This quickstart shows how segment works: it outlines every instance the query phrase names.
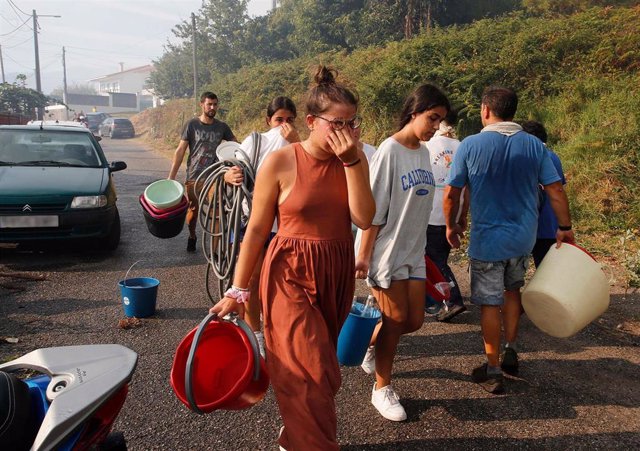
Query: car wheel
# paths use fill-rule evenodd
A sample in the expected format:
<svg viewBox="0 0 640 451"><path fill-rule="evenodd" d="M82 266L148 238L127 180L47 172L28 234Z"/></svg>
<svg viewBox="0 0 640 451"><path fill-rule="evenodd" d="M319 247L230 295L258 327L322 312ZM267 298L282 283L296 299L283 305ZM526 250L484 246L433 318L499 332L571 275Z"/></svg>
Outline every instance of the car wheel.
<svg viewBox="0 0 640 451"><path fill-rule="evenodd" d="M113 222L110 230L106 237L99 241L100 247L107 251L111 251L115 250L118 246L120 241L121 231L121 226L118 208L116 206L116 210Z"/></svg>

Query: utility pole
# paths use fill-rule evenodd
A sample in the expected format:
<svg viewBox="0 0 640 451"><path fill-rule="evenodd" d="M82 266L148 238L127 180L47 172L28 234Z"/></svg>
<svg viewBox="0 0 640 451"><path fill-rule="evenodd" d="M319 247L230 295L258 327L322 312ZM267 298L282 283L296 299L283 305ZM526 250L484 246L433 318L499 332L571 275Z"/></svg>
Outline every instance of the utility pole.
<svg viewBox="0 0 640 451"><path fill-rule="evenodd" d="M39 53L38 40L38 24L37 20L38 16L35 9L32 11L34 39L35 63L36 90L42 94L40 71ZM37 108L37 119L41 121L43 114L42 108ZM62 16L56 15L43 15L39 17L52 17L59 18Z"/></svg>
<svg viewBox="0 0 640 451"><path fill-rule="evenodd" d="M192 23L192 53L193 75L193 84L194 86L193 93L196 104L198 103L197 90L197 74L196 51L196 26L195 15L192 11L191 15Z"/></svg>
<svg viewBox="0 0 640 451"><path fill-rule="evenodd" d="M6 83L4 68L1 44L0 47L0 64L2 75L2 83Z"/></svg>
<svg viewBox="0 0 640 451"><path fill-rule="evenodd" d="M65 120L69 119L68 111L69 113L68 103L67 96L68 98L67 87L66 62L66 55L65 48L63 45L62 49L62 53L63 75L63 103L65 106Z"/></svg>
<svg viewBox="0 0 640 451"><path fill-rule="evenodd" d="M32 17L33 19L34 45L35 55L35 69L36 85L36 89L38 92L42 92L41 86L40 69L39 55L38 38L38 31L37 14L34 8ZM38 109L38 119L42 119L40 109Z"/></svg>

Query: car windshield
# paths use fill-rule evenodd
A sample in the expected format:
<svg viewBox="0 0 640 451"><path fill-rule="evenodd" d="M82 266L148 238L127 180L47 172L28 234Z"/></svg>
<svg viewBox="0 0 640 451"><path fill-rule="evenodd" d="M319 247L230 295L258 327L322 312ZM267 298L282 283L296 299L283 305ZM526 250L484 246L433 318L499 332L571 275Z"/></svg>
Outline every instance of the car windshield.
<svg viewBox="0 0 640 451"><path fill-rule="evenodd" d="M0 165L35 166L65 166L88 167L101 167L102 163L98 153L88 133L84 133L33 129L9 129L0 131Z"/></svg>
<svg viewBox="0 0 640 451"><path fill-rule="evenodd" d="M131 122L127 119L120 119L116 118L118 119L114 119L114 123L120 125L131 125Z"/></svg>

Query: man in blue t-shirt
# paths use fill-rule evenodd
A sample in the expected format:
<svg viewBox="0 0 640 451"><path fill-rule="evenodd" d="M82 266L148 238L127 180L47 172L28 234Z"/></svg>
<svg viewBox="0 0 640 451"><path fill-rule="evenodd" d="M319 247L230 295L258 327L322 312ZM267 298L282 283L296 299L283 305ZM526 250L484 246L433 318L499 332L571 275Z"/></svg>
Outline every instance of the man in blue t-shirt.
<svg viewBox="0 0 640 451"><path fill-rule="evenodd" d="M556 241L555 235L558 227L558 222L551 206L548 196L543 188L539 186L539 196L540 200L538 224L536 241L532 251L532 255L535 267L539 266L549 249ZM548 137L545 127L539 122L530 120L522 123L522 127L524 131L540 139L545 145ZM560 178L564 186L566 182L560 158L552 151L547 147L549 155Z"/></svg>
<svg viewBox="0 0 640 451"><path fill-rule="evenodd" d="M481 307L481 323L487 363L472 370L472 379L492 394L504 392L502 371L511 374L518 374L518 361L515 346L521 310L520 289L523 285L528 259L535 242L538 217L538 185L543 185L559 223L556 239L557 243L574 241L567 197L547 150L540 140L523 131L521 126L512 121L517 108L517 95L513 90L501 87L488 87L483 93L481 107L482 131L463 140L453 160L444 194L444 207L448 242L455 248L459 248L462 231L456 220L462 189L467 186L470 192L471 227L469 248L471 288L471 301ZM500 364L501 325L505 331L506 346L504 355Z"/></svg>

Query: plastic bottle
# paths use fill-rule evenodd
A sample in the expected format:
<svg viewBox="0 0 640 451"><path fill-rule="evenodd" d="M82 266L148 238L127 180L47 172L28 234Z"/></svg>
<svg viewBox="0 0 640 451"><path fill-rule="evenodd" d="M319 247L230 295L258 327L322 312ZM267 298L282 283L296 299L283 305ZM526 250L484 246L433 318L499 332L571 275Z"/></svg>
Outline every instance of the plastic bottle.
<svg viewBox="0 0 640 451"><path fill-rule="evenodd" d="M369 295L366 300L364 308L363 308L361 316L366 318L370 318L375 316L375 310L377 310L378 309L376 300L374 296L370 295Z"/></svg>
<svg viewBox="0 0 640 451"><path fill-rule="evenodd" d="M350 312L356 314L360 314L360 310L358 308L358 300L357 296L354 296L353 299Z"/></svg>

